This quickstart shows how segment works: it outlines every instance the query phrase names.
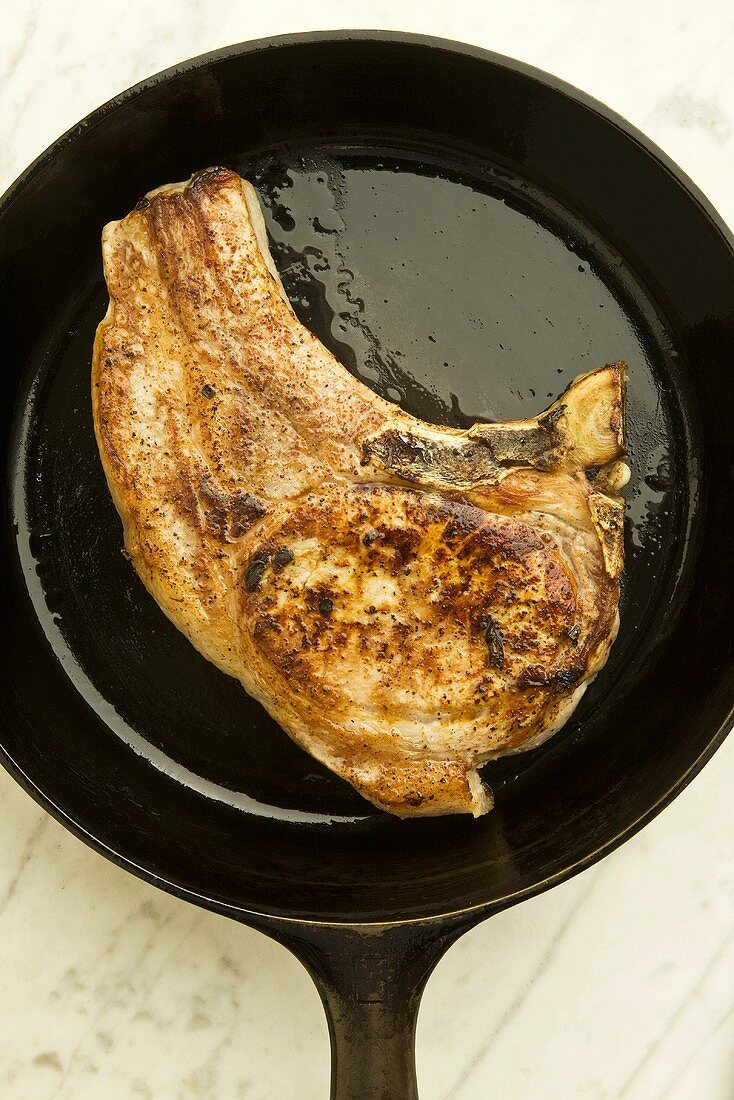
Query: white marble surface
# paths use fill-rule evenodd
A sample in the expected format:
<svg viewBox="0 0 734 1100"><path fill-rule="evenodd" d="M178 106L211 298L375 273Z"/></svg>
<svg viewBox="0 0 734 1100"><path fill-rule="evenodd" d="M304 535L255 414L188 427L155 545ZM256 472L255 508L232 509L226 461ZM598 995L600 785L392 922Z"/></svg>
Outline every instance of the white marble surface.
<svg viewBox="0 0 734 1100"><path fill-rule="evenodd" d="M661 818L617 853L571 882L484 924L453 947L429 983L419 1024L418 1063L423 1100L731 1100L734 1082L734 738ZM316 1100L328 1095L328 1040L317 995L298 963L262 936L160 894L95 856L46 816L2 773L0 783L0 1090L3 1100L87 1100L129 1098L228 1100ZM453 5L402 0L220 3L198 0L127 0L123 7L92 0L19 0L4 8L0 41L0 191L51 140L95 106L136 80L191 55L235 41L294 30L354 26L417 30L478 43L536 64L589 91L646 130L699 184L730 223L734 223L734 9L729 0L555 0L524 0L523 4L478 0Z"/></svg>

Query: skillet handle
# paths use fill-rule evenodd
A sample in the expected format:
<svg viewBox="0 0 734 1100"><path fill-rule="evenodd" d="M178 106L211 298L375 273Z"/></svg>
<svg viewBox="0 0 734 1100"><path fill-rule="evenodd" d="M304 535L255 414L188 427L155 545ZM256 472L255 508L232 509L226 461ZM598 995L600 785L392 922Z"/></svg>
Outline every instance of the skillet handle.
<svg viewBox="0 0 734 1100"><path fill-rule="evenodd" d="M307 967L319 991L328 1019L332 1053L331 1100L418 1100L415 1059L415 1038L418 1008L427 979L441 956L468 925L458 926L451 922L432 922L428 924L365 926L359 929L334 926L314 928L287 944Z"/></svg>

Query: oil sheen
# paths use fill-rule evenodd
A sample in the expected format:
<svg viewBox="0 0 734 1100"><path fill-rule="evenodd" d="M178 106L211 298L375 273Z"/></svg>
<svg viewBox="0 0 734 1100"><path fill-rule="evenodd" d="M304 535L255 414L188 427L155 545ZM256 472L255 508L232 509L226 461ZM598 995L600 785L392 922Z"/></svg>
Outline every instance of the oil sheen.
<svg viewBox="0 0 734 1100"><path fill-rule="evenodd" d="M332 148L282 151L232 163L259 188L275 261L299 318L368 386L422 419L452 426L525 417L541 412L578 374L620 358L629 365L628 444L632 477L627 489L626 556L620 634L606 667L557 741L582 737L624 666L644 658L648 625L661 602L672 605L695 492L695 475L684 418L673 398L677 351L660 314L641 290L631 266L592 228L540 189L495 168L471 166L411 151L370 148ZM22 457L16 480L16 523L26 581L44 631L71 679L110 730L172 777L248 812L305 821L347 820L375 812L343 783L297 748L259 706L246 699L240 686L207 663L165 618L121 554L122 530L104 481L92 429L88 376L94 331L108 304L100 270L98 281L75 306L67 330L49 354L24 412ZM485 771L496 792L553 748L554 741L535 751L489 764Z"/></svg>

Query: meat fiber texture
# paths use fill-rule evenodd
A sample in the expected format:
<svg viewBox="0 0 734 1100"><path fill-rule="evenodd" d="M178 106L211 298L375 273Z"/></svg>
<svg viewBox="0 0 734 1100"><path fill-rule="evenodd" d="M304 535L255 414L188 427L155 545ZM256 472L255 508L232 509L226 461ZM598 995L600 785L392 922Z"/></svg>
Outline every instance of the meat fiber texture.
<svg viewBox="0 0 734 1100"><path fill-rule="evenodd" d="M125 547L138 576L165 613L207 659L240 681L298 743L377 806L400 817L488 811L493 798L477 771L488 760L538 745L561 727L604 662L616 634L623 553L625 365L618 361L577 378L555 404L535 419L454 430L420 422L357 381L295 317L278 278L254 187L221 167L152 192L125 218L104 227L102 252L111 305L95 339L92 386L95 431L109 488L123 523Z"/></svg>

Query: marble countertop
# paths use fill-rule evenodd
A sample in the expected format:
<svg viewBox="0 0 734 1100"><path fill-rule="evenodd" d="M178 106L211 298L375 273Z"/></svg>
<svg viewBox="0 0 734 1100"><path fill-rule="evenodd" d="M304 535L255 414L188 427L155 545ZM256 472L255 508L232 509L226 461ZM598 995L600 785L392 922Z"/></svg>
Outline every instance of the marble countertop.
<svg viewBox="0 0 734 1100"><path fill-rule="evenodd" d="M417 1057L422 1100L702 1100L731 1100L734 1090L734 737L672 806L626 846L575 879L480 926L451 949L428 984L418 1027ZM328 1095L328 1036L317 993L299 963L263 936L163 895L96 856L44 814L3 772L0 781L0 1092L4 1100L89 1100L123 1098L229 1100L320 1100ZM298 30L352 26L413 30L473 42L537 65L588 91L642 128L688 172L730 223L734 225L734 10L728 0L608 0L527 0L521 5L475 0L456 5L378 0L221 4L192 0L128 0L123 7L86 0L21 0L4 13L0 52L0 192L55 137L103 101L137 80L189 56L239 40Z"/></svg>

